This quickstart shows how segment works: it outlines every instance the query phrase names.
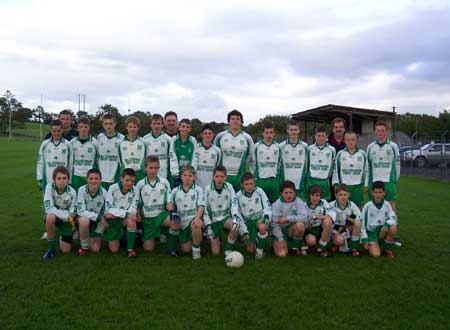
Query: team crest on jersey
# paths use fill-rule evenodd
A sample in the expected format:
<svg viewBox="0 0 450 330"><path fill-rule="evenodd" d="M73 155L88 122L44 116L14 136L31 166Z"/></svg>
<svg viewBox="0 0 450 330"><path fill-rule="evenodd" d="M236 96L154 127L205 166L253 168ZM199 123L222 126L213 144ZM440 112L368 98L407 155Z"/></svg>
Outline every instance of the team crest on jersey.
<svg viewBox="0 0 450 330"><path fill-rule="evenodd" d="M300 156L301 155L303 154L303 150L299 150L298 152Z"/></svg>
<svg viewBox="0 0 450 330"><path fill-rule="evenodd" d="M278 155L278 150L274 150L274 155Z"/></svg>
<svg viewBox="0 0 450 330"><path fill-rule="evenodd" d="M248 205L246 203L241 203L242 207L244 208Z"/></svg>
<svg viewBox="0 0 450 330"><path fill-rule="evenodd" d="M161 142L161 147L164 148L165 146L165 142Z"/></svg>
<svg viewBox="0 0 450 330"><path fill-rule="evenodd" d="M357 159L357 161L362 161L362 157L360 156L358 156Z"/></svg>
<svg viewBox="0 0 450 330"><path fill-rule="evenodd" d="M195 195L191 195L191 200L194 201L196 196Z"/></svg>
<svg viewBox="0 0 450 330"><path fill-rule="evenodd" d="M125 145L123 148L124 152L125 151L128 149Z"/></svg>
<svg viewBox="0 0 450 330"><path fill-rule="evenodd" d="M114 144L116 149L117 148L119 147L119 143L117 142Z"/></svg>
<svg viewBox="0 0 450 330"><path fill-rule="evenodd" d="M235 146L232 146L231 149L234 150L236 149Z"/></svg>
<svg viewBox="0 0 450 330"><path fill-rule="evenodd" d="M97 202L97 207L100 207L98 208L102 207L103 203L101 202Z"/></svg>
<svg viewBox="0 0 450 330"><path fill-rule="evenodd" d="M243 145L246 143L242 140L240 140L240 144Z"/></svg>
<svg viewBox="0 0 450 330"><path fill-rule="evenodd" d="M318 163L321 164L322 162L321 158L320 160L319 158Z"/></svg>
<svg viewBox="0 0 450 330"><path fill-rule="evenodd" d="M165 193L165 189L163 187L162 189L161 187L160 192L161 195Z"/></svg>
<svg viewBox="0 0 450 330"><path fill-rule="evenodd" d="M158 149L154 149L154 152L157 153L158 153L159 150Z"/></svg>
<svg viewBox="0 0 450 330"><path fill-rule="evenodd" d="M284 153L287 155L289 154L289 151L287 150L286 149Z"/></svg>
<svg viewBox="0 0 450 330"><path fill-rule="evenodd" d="M128 199L128 203L131 203L132 201L132 197L129 197Z"/></svg>
<svg viewBox="0 0 450 330"><path fill-rule="evenodd" d="M212 154L210 155L211 159L216 159L216 155L214 154Z"/></svg>
<svg viewBox="0 0 450 330"><path fill-rule="evenodd" d="M93 149L92 148L88 148L87 151L88 153L92 153L93 151Z"/></svg>
<svg viewBox="0 0 450 330"><path fill-rule="evenodd" d="M146 197L150 196L150 193L146 192L144 193L144 197Z"/></svg>
<svg viewBox="0 0 450 330"><path fill-rule="evenodd" d="M227 137L226 139L225 137L224 142L227 143L228 141Z"/></svg>
<svg viewBox="0 0 450 330"><path fill-rule="evenodd" d="M157 199L153 199L152 202L155 203L157 202Z"/></svg>
<svg viewBox="0 0 450 330"><path fill-rule="evenodd" d="M352 164L348 165L352 168L354 167L354 164Z"/></svg>
<svg viewBox="0 0 450 330"><path fill-rule="evenodd" d="M142 146L140 145L138 145L137 148L137 150L141 151L142 150Z"/></svg>
<svg viewBox="0 0 450 330"><path fill-rule="evenodd" d="M67 150L65 149L63 149L62 152L62 154L66 154Z"/></svg>
<svg viewBox="0 0 450 330"><path fill-rule="evenodd" d="M316 153L314 152L313 151L312 156L316 156Z"/></svg>
<svg viewBox="0 0 450 330"><path fill-rule="evenodd" d="M391 154L391 150L386 150L386 154L389 155Z"/></svg>
<svg viewBox="0 0 450 330"><path fill-rule="evenodd" d="M186 204L184 204L183 207L185 209L189 206Z"/></svg>
<svg viewBox="0 0 450 330"><path fill-rule="evenodd" d="M326 157L329 158L330 158L331 154L330 153L326 153Z"/></svg>

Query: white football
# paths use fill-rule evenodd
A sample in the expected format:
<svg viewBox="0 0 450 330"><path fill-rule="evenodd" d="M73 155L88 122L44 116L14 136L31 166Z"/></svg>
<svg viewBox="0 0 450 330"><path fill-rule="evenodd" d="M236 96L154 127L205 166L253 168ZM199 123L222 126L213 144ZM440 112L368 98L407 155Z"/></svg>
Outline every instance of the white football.
<svg viewBox="0 0 450 330"><path fill-rule="evenodd" d="M232 252L228 254L225 258L225 260L227 267L234 268L239 268L243 266L244 262L244 257L240 252L236 251L232 251Z"/></svg>

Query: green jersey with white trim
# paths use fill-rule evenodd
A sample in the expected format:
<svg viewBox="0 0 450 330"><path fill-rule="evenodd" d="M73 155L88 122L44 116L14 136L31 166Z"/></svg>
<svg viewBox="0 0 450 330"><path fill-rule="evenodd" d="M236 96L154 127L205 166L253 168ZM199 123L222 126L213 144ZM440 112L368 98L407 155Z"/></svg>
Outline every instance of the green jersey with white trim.
<svg viewBox="0 0 450 330"><path fill-rule="evenodd" d="M183 230L187 228L196 215L199 207L205 206L204 197L204 193L201 187L197 186L194 184L186 191L184 190L183 185L181 185L173 189L171 193L171 199L174 205L174 209L181 218L181 223L180 225Z"/></svg>
<svg viewBox="0 0 450 330"><path fill-rule="evenodd" d="M268 199L264 191L260 187L256 187L251 193L247 193L242 189L236 194L239 211L241 216L245 222L253 220L261 220L266 219L270 220L272 216L272 212L270 204Z"/></svg>
<svg viewBox="0 0 450 330"><path fill-rule="evenodd" d="M69 141L68 141L63 138L56 142L51 138L42 142L39 150L36 171L36 177L38 181L42 180L42 188L46 187L47 183L52 183L53 181L52 175L55 168L61 166L65 167L71 172L73 164L72 161L72 147Z"/></svg>
<svg viewBox="0 0 450 330"><path fill-rule="evenodd" d="M281 160L281 151L280 146L276 143L272 143L269 145L265 144L263 140L262 140L255 144L254 149L253 157L255 166L253 166L252 170L254 173L255 177L262 179L271 178L277 178L280 172Z"/></svg>
<svg viewBox="0 0 450 330"><path fill-rule="evenodd" d="M82 177L86 177L87 172L92 168L96 167L97 153L97 140L90 136L85 140L80 140L79 136L72 138L71 142L73 153L73 163L72 174L78 176Z"/></svg>
<svg viewBox="0 0 450 330"><path fill-rule="evenodd" d="M348 199L346 206L342 209L339 205L338 201L337 200L330 202L330 207L334 208L335 213L336 215L335 220L335 224L338 225L342 226L346 226L346 220L348 217L352 217L356 220L361 220L361 212L357 205Z"/></svg>
<svg viewBox="0 0 450 330"><path fill-rule="evenodd" d="M281 175L283 181L288 180L292 181L295 185L295 190L301 190L304 185L304 180L306 172L307 156L307 149L308 145L304 142L299 139L297 143L293 144L287 139L280 144L281 156Z"/></svg>
<svg viewBox="0 0 450 330"><path fill-rule="evenodd" d="M78 216L87 218L91 221L100 221L103 216L105 208L105 202L107 193L105 189L100 186L98 190L93 196L89 189L89 187L87 184L82 186L78 189L77 206L77 212Z"/></svg>
<svg viewBox="0 0 450 330"><path fill-rule="evenodd" d="M157 180L151 181L146 177L139 181L136 187L139 192L139 207L143 216L147 218L152 218L157 216L166 210L167 205L171 200L171 192L170 185L167 179L160 177L156 177Z"/></svg>
<svg viewBox="0 0 450 330"><path fill-rule="evenodd" d="M308 221L310 226L314 227L321 226L322 224L322 220L320 219L316 219L317 216L322 215L328 215L332 218L333 222L336 220L336 212L332 206L324 199L321 199L315 207L312 207L312 206L309 200L306 204L307 204Z"/></svg>
<svg viewBox="0 0 450 330"><path fill-rule="evenodd" d="M359 149L352 153L346 148L337 153L335 164L333 172L333 177L332 181L333 185L337 184L356 185L361 185L368 186L369 173L368 170L368 162L366 154L363 150Z"/></svg>
<svg viewBox="0 0 450 330"><path fill-rule="evenodd" d="M310 145L308 148L308 160L307 173L308 177L316 179L327 179L331 178L336 154L335 148L327 143L321 147L316 144Z"/></svg>
<svg viewBox="0 0 450 330"><path fill-rule="evenodd" d="M367 154L369 166L369 179L371 183L378 181L393 183L397 183L400 176L400 156L397 144L387 139L384 144L380 144L375 141L370 144L367 148Z"/></svg>
<svg viewBox="0 0 450 330"><path fill-rule="evenodd" d="M118 174L119 166L119 146L124 137L121 133L115 132L115 135L109 136L105 133L100 133L97 137L98 167L102 175L102 182L114 183Z"/></svg>
<svg viewBox="0 0 450 330"><path fill-rule="evenodd" d="M126 168L131 168L136 171L144 171L145 167L145 160L146 154L145 145L141 138L137 137L132 141L125 137L123 141L119 145L119 153L120 173Z"/></svg>
<svg viewBox="0 0 450 330"><path fill-rule="evenodd" d="M112 185L111 185L107 193L105 213L110 213L115 216L121 218L126 218L130 214L136 214L139 203L139 195L137 189L133 186L131 189L124 193L122 191L122 183L117 183Z"/></svg>
<svg viewBox="0 0 450 330"><path fill-rule="evenodd" d="M63 193L59 193L54 183L48 183L45 188L44 199L44 203L45 213L48 214L50 213L55 215L58 219L64 222L68 222L69 216L73 216L75 213L77 195L75 189L68 185L64 189Z"/></svg>
<svg viewBox="0 0 450 330"><path fill-rule="evenodd" d="M378 226L383 226L385 225L389 227L397 223L397 218L389 202L384 200L378 208L373 201L370 201L364 205L362 212L362 220L361 237L361 241L363 242L367 241L368 236L366 231L375 231Z"/></svg>
<svg viewBox="0 0 450 330"><path fill-rule="evenodd" d="M203 217L205 227L213 223L222 221L231 217L235 218L239 218L238 206L235 192L233 187L229 182L224 182L222 189L218 190L214 182L210 182L212 183L206 188L205 193L205 211Z"/></svg>
<svg viewBox="0 0 450 330"><path fill-rule="evenodd" d="M197 147L197 141L193 136L189 135L185 141L183 142L179 133L175 136L171 138L169 153L170 167L170 172L171 176L176 177L180 177L180 172L185 166L190 165L196 169L196 163L195 154Z"/></svg>
<svg viewBox="0 0 450 330"><path fill-rule="evenodd" d="M195 155L197 167L195 180L196 184L204 189L204 190L211 184L212 180L213 171L216 166L220 164L222 155L221 151L216 145L211 145L207 148L202 144L204 143L199 143L196 150Z"/></svg>
<svg viewBox="0 0 450 330"><path fill-rule="evenodd" d="M146 157L151 155L159 157L160 168L157 175L161 178L168 179L169 175L169 153L171 137L162 131L158 136L155 136L153 132L150 132L142 138L146 146Z"/></svg>
<svg viewBox="0 0 450 330"><path fill-rule="evenodd" d="M235 136L229 129L221 132L215 137L214 144L218 146L222 152L222 160L221 165L225 166L228 175L234 176L239 175L244 173L246 168L247 163L251 165L253 161L253 152L254 144L250 135L245 132L241 131Z"/></svg>

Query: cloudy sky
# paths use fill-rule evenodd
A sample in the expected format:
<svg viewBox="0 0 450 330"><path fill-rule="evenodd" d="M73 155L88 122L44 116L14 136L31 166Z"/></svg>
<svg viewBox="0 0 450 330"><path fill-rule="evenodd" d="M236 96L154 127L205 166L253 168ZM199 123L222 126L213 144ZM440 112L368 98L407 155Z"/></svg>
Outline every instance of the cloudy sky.
<svg viewBox="0 0 450 330"><path fill-rule="evenodd" d="M183 117L223 121L227 111L235 108L242 111L247 122L253 122L267 114L289 114L330 103L389 110L395 105L401 113L410 112L436 114L450 106L450 1L298 1L170 1L132 1L0 0L0 93L9 88L26 107L39 106L41 93L46 111L56 112L67 107L78 110L78 93L86 94L86 109L93 114L101 104L111 103L127 114L129 99L132 109L161 113L174 109Z"/></svg>

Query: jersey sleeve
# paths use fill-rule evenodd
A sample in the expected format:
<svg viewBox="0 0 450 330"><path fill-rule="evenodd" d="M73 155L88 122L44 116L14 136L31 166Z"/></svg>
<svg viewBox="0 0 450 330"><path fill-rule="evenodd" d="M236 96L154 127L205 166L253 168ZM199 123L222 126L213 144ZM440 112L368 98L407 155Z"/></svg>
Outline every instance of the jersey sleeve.
<svg viewBox="0 0 450 330"><path fill-rule="evenodd" d="M236 194L231 184L228 187L228 188L230 192L230 206L231 214L233 218L242 218L240 215L239 211L239 207Z"/></svg>
<svg viewBox="0 0 450 330"><path fill-rule="evenodd" d="M361 230L360 239L362 243L366 243L368 240L367 227L368 217L368 213L369 203L368 203L366 204L365 204L362 210L361 217Z"/></svg>
<svg viewBox="0 0 450 330"><path fill-rule="evenodd" d="M73 159L73 150L72 145L68 140L66 143L68 150L68 167L69 173L73 173L73 166L74 168ZM72 175L70 179L71 181L72 179Z"/></svg>
<svg viewBox="0 0 450 330"><path fill-rule="evenodd" d="M209 200L208 195L209 197L209 188L207 188L204 193L205 207L203 218L204 225L207 226L211 225L212 222L210 214Z"/></svg>
<svg viewBox="0 0 450 330"><path fill-rule="evenodd" d="M399 150L397 144L394 144L393 146L395 158L396 177L396 182L398 182L400 178L401 163Z"/></svg>
<svg viewBox="0 0 450 330"><path fill-rule="evenodd" d="M252 139L250 135L246 133L246 137L248 145L248 151L247 158L247 162L250 168L251 169L255 169L256 165L256 158L254 154L254 149L255 147Z"/></svg>
<svg viewBox="0 0 450 330"><path fill-rule="evenodd" d="M169 156L170 172L173 177L179 177L179 168L177 156L175 150L175 142L177 138L177 136L175 136L171 139L170 143L169 152Z"/></svg>
<svg viewBox="0 0 450 330"><path fill-rule="evenodd" d="M278 201L277 200L274 204L273 203L271 208L272 218L272 222L278 223L279 221L279 219L282 215L281 207L281 203Z"/></svg>
<svg viewBox="0 0 450 330"><path fill-rule="evenodd" d="M338 153L335 160L333 168L332 181L332 186L339 184L339 177L338 173L339 169L339 159L341 154L339 151ZM332 187L331 189L333 189Z"/></svg>
<svg viewBox="0 0 450 330"><path fill-rule="evenodd" d="M367 187L369 183L369 166L368 157L366 153L364 152L362 152L364 157L364 186L366 186Z"/></svg>
<svg viewBox="0 0 450 330"><path fill-rule="evenodd" d="M389 228L390 227L397 224L397 219L396 215L391 206L389 202L385 202L388 208L388 213L385 225Z"/></svg>
<svg viewBox="0 0 450 330"><path fill-rule="evenodd" d="M46 143L47 142L43 141L40 146L38 154L36 170L36 176L37 180L43 180L44 170L44 159L43 161L44 151Z"/></svg>
<svg viewBox="0 0 450 330"><path fill-rule="evenodd" d="M53 214L59 219L65 222L67 222L70 215L70 214L69 210L60 210L54 205L52 193L53 186L52 188L52 183L48 183L45 188L44 199L44 203L45 213L48 214Z"/></svg>
<svg viewBox="0 0 450 330"><path fill-rule="evenodd" d="M335 222L337 214L336 215L336 210L333 206L333 205L329 203L325 200L323 200L322 199L325 210L325 214L331 217L332 221Z"/></svg>
<svg viewBox="0 0 450 330"><path fill-rule="evenodd" d="M200 186L196 186L195 189L197 190L198 194L198 201L197 203L198 207L205 207L205 199L203 190Z"/></svg>
<svg viewBox="0 0 450 330"><path fill-rule="evenodd" d="M263 218L271 220L272 216L272 211L269 200L268 200L267 196L263 190L262 189L258 189L260 196L262 204L263 210Z"/></svg>
<svg viewBox="0 0 450 330"><path fill-rule="evenodd" d="M106 205L105 212L108 213L112 214L113 216L121 218L125 218L126 216L127 210L124 210L116 207L115 204L113 195L114 189L109 188L106 199Z"/></svg>
<svg viewBox="0 0 450 330"><path fill-rule="evenodd" d="M196 154L198 154L198 144L196 138L192 136L190 136L190 139L194 147L191 163L191 166L196 170L197 170L197 166L198 162L197 159Z"/></svg>
<svg viewBox="0 0 450 330"><path fill-rule="evenodd" d="M89 220L96 221L98 214L94 212L90 211L87 210L85 199L86 197L86 190L85 186L79 187L78 194L76 208L78 216L88 218Z"/></svg>
<svg viewBox="0 0 450 330"><path fill-rule="evenodd" d="M362 216L361 212L357 205L353 202L351 202L351 209L352 213L355 217L355 219L360 220L361 220L361 216Z"/></svg>

